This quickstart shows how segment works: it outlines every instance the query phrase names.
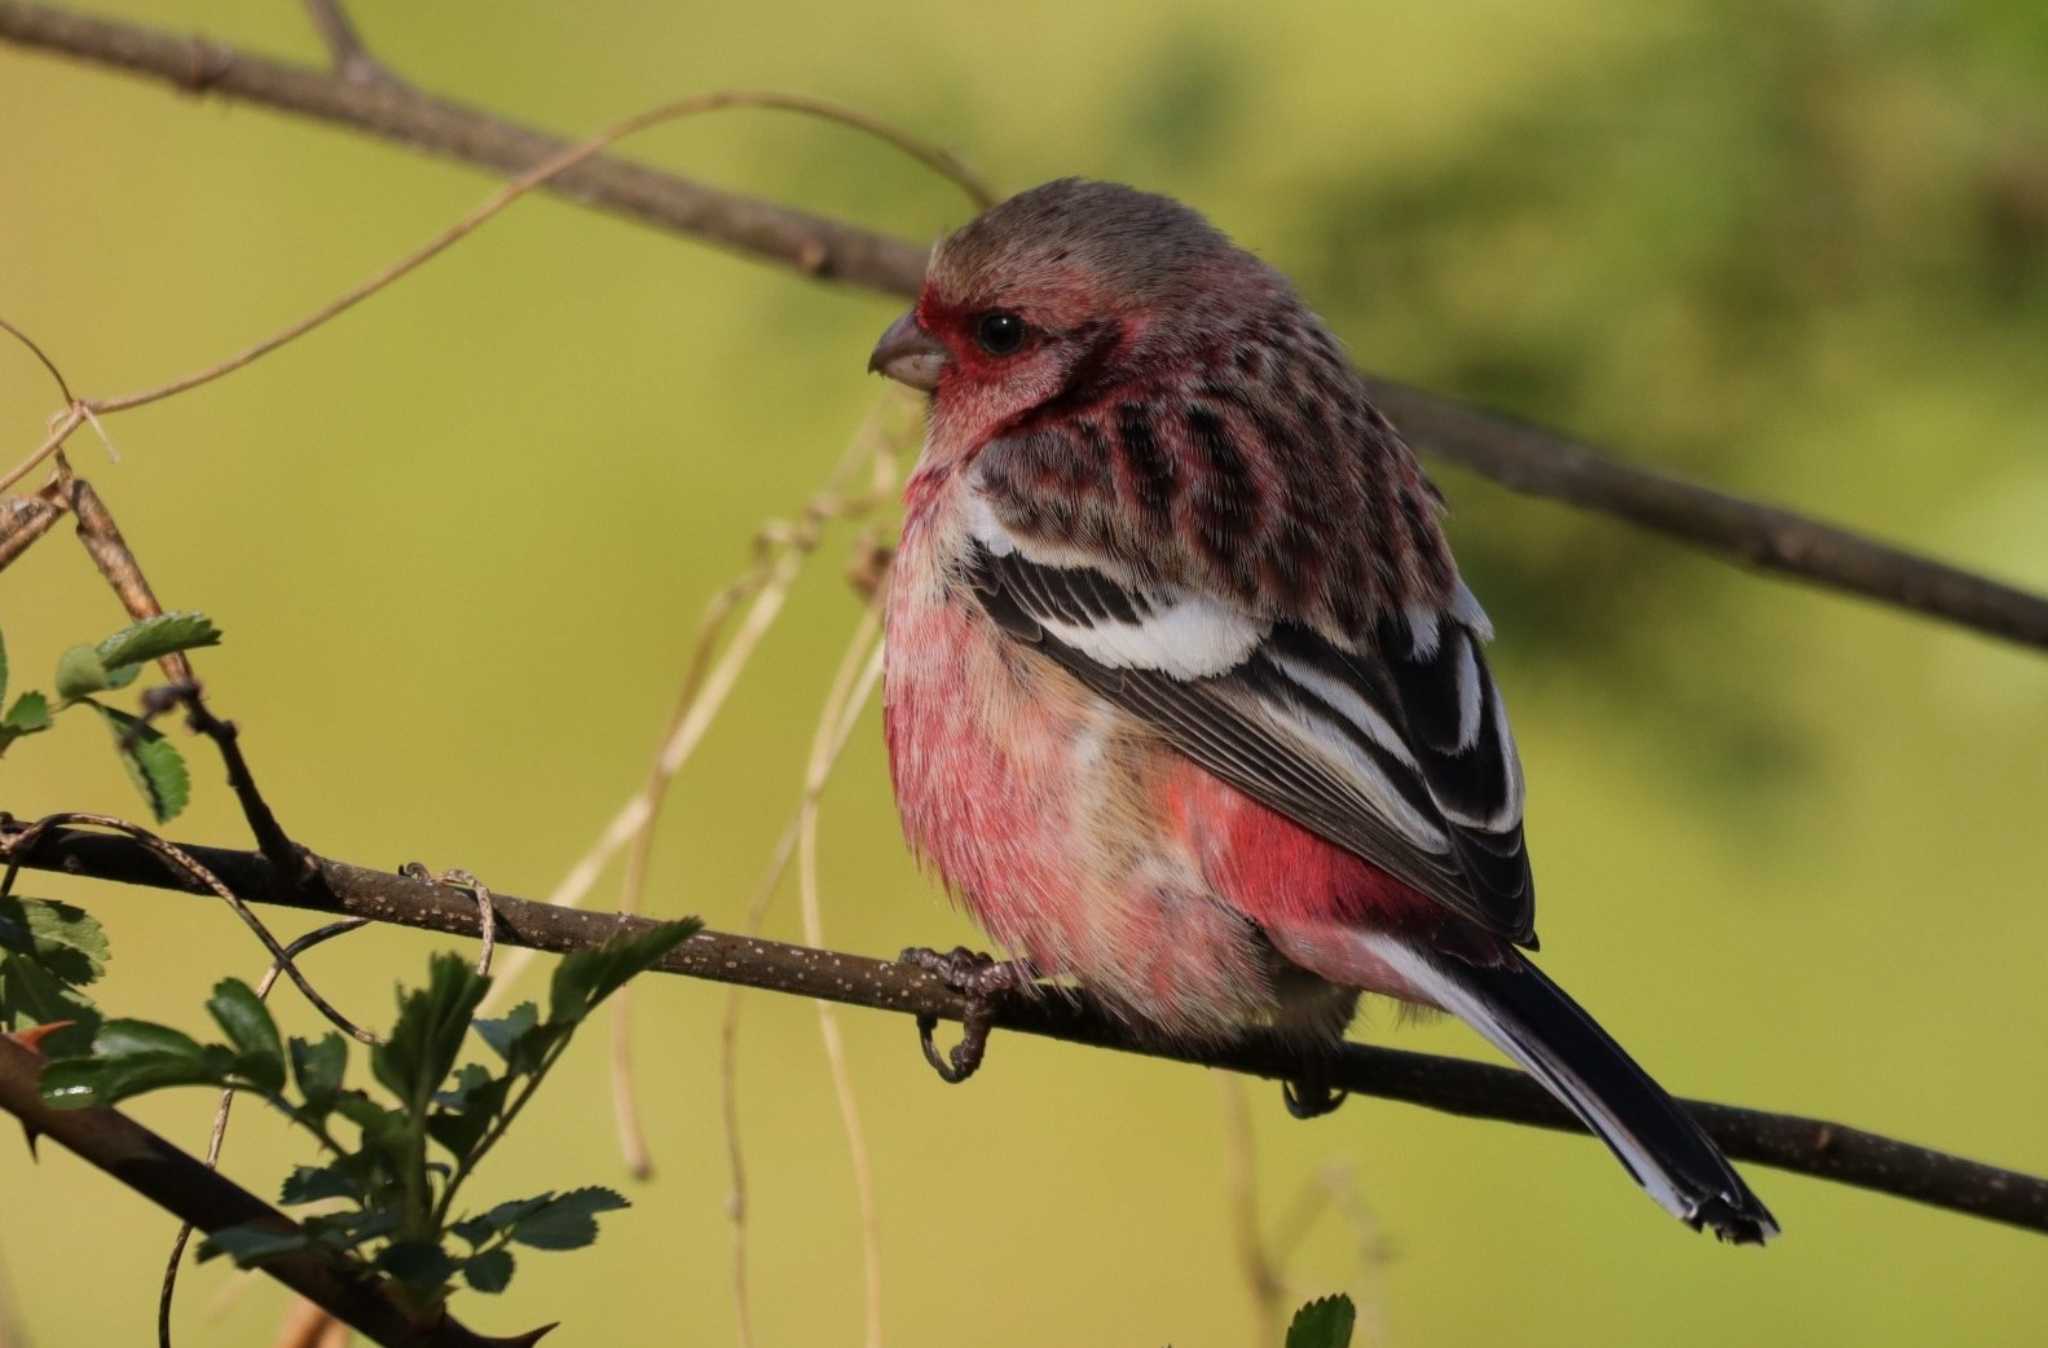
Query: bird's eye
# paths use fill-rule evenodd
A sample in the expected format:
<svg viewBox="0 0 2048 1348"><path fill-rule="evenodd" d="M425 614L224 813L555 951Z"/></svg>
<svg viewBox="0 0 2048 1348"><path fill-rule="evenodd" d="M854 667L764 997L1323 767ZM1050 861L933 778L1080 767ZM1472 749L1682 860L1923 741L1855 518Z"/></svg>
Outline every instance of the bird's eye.
<svg viewBox="0 0 2048 1348"><path fill-rule="evenodd" d="M1014 353L1021 346L1026 330L1024 323L1016 314L1000 311L982 314L976 322L975 334L978 344L989 354L1000 357Z"/></svg>

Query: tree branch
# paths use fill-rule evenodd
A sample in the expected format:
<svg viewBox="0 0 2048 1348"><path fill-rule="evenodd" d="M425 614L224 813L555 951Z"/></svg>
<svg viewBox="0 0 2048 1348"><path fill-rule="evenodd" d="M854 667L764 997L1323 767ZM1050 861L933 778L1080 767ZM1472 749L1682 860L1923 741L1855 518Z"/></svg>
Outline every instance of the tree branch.
<svg viewBox="0 0 2048 1348"><path fill-rule="evenodd" d="M2048 599L1788 510L1750 501L1610 459L1567 437L1378 377L1370 382L1384 410L1416 446L1523 493L1545 496L1678 538L1715 556L1904 608L2024 645L2048 649ZM0 0L0 40L163 79L191 93L206 92L353 127L379 137L503 172L526 170L566 147L564 141L481 110L425 94L392 80L368 80L240 53L218 43L41 5ZM618 158L600 156L559 175L548 189L568 198L813 276L902 296L915 295L923 274L925 248L848 224L717 189ZM308 0L315 15L345 17L336 5Z"/></svg>
<svg viewBox="0 0 2048 1348"><path fill-rule="evenodd" d="M290 1218L119 1112L108 1109L55 1109L43 1102L38 1085L44 1059L28 1048L0 1035L0 1108L16 1116L33 1137L47 1136L174 1215L208 1232L252 1222L281 1233L300 1230ZM387 1348L504 1348L535 1343L538 1333L503 1340L478 1335L447 1315L433 1325L414 1324L374 1284L336 1256L312 1248L264 1262L262 1270Z"/></svg>
<svg viewBox="0 0 2048 1348"><path fill-rule="evenodd" d="M304 0L309 18L328 50L334 71L343 78L358 83L396 82L395 77L370 54L352 20L339 0Z"/></svg>
<svg viewBox="0 0 2048 1348"><path fill-rule="evenodd" d="M1461 1059L1349 1043L1328 1059L1305 1057L1302 1043L1273 1033L1251 1033L1229 1044L1203 1047L1150 1042L1078 997L1003 1002L994 1019L996 1027L1096 1047L1181 1061L1276 1080L1295 1079L1309 1066L1332 1087L1468 1116L1583 1133L1582 1127L1536 1083L1518 1071ZM1729 1156L2048 1233L2048 1181L1829 1122L1704 1102L1682 1101ZM906 1014L961 1020L965 1002L936 979L907 965L706 930L681 945L656 968L664 972ZM473 937L480 931L477 906L461 893L424 881L329 860L318 861L320 885L282 885L261 854L189 845L184 850L245 899ZM146 847L131 838L53 826L18 860L26 867L156 888L200 892L187 880L172 876ZM494 892L499 941L556 953L592 947L651 925L647 919L560 908ZM10 852L27 829L22 822L0 814L0 856Z"/></svg>

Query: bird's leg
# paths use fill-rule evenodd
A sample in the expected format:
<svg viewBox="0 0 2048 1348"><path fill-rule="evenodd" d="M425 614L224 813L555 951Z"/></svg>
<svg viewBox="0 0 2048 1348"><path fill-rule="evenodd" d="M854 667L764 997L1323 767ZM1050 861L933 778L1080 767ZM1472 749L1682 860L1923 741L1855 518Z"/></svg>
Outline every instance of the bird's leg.
<svg viewBox="0 0 2048 1348"><path fill-rule="evenodd" d="M942 1054L933 1039L939 1017L921 1013L917 1019L921 1047L928 1062L943 1080L957 1085L977 1071L984 1057L996 1002L1004 995L1024 989L1034 981L1035 972L1027 960L998 961L992 956L960 947L944 953L928 948L915 947L904 950L899 961L935 976L967 999L961 1039L948 1054Z"/></svg>

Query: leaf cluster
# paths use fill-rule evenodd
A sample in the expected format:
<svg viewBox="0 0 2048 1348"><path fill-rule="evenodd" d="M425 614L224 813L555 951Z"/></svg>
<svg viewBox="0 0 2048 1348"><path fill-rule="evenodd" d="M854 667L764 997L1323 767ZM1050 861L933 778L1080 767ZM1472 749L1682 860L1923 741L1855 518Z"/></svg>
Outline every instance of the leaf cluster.
<svg viewBox="0 0 2048 1348"><path fill-rule="evenodd" d="M699 929L692 919L564 957L555 968L546 1013L529 1001L499 1020L474 1019L491 981L450 953L432 957L425 986L399 989L395 1027L368 1055L377 1092L347 1086L350 1043L337 1033L285 1041L264 1004L247 984L232 978L220 981L206 1007L226 1042L202 1043L172 1027L125 1019L106 1020L94 1037L91 1056L55 1061L43 1070L42 1093L61 1107L107 1106L164 1087L200 1084L259 1096L319 1142L320 1162L296 1167L283 1184L279 1200L287 1206L318 1206L292 1230L256 1223L214 1230L200 1248L200 1259L228 1255L243 1267L315 1247L391 1279L398 1295L420 1311L437 1306L460 1281L483 1293L504 1291L514 1271L514 1248L564 1251L594 1242L599 1214L628 1206L617 1192L593 1187L543 1193L458 1215L455 1198L480 1162L513 1124L592 1011L617 989ZM456 1064L472 1028L496 1061Z"/></svg>
<svg viewBox="0 0 2048 1348"><path fill-rule="evenodd" d="M23 691L0 717L0 755L18 739L50 730L56 715L76 707L89 707L101 714L113 736L115 752L160 824L178 815L189 799L189 775L181 755L162 734L141 718L108 705L95 695L120 690L136 680L146 663L182 651L218 644L222 634L204 614L175 611L139 621L92 645L74 645L60 656L54 674L55 708L41 691ZM5 705L8 671L4 643L0 643L0 705Z"/></svg>
<svg viewBox="0 0 2048 1348"><path fill-rule="evenodd" d="M99 979L110 956L109 942L100 924L83 909L59 901L0 895L0 1034L44 1026L66 1024L40 1043L42 1051L52 1056L86 1051L100 1023L100 1014L83 989Z"/></svg>

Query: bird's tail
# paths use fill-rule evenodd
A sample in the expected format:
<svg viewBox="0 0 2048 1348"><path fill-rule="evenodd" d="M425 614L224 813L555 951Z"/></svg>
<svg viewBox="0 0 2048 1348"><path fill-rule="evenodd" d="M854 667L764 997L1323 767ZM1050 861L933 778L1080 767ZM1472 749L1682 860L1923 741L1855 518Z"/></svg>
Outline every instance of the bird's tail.
<svg viewBox="0 0 2048 1348"><path fill-rule="evenodd" d="M1735 1243L1761 1243L1780 1232L1775 1220L1696 1122L1564 991L1515 951L1495 967L1477 967L1383 939L1375 953L1427 998L1461 1018L1536 1078L1604 1142L1651 1197L1694 1229L1711 1228L1721 1239Z"/></svg>

